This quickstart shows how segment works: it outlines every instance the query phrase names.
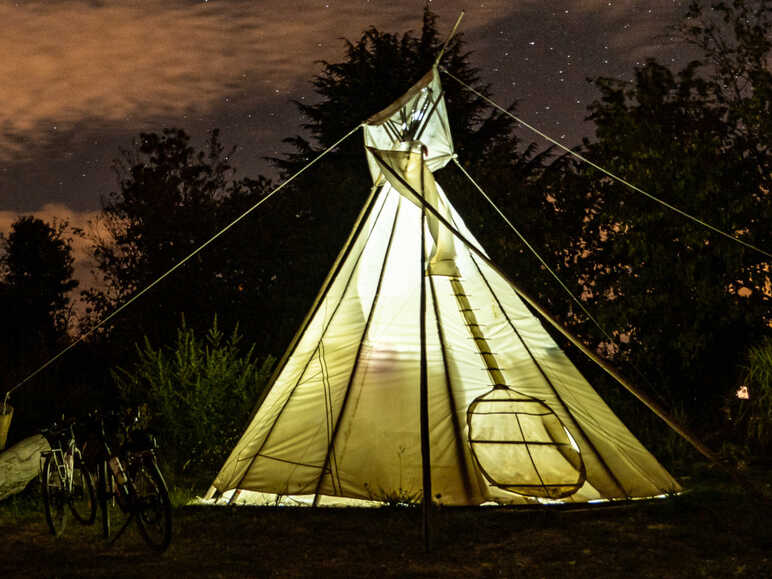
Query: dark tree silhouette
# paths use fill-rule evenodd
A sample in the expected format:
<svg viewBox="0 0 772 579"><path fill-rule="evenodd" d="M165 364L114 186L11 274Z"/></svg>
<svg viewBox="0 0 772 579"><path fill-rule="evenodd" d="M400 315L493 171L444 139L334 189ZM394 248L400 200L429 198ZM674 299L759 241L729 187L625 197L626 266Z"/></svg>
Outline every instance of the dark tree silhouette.
<svg viewBox="0 0 772 579"><path fill-rule="evenodd" d="M745 348L769 332L772 300L769 289L769 260L760 254L717 235L590 169L562 160L565 172L555 193L558 202L570 207L580 225L571 244L576 275L585 283L587 303L607 329L629 338L618 342L617 360L628 360L649 376L649 383L673 406L682 408L706 425L721 419L718 410L733 390ZM748 242L768 250L772 244L771 153L772 133L769 119L772 85L769 69L770 43L768 37L770 10L768 2L739 2L718 4L712 12L696 2L680 31L703 52L701 58L676 73L652 60L636 69L632 84L612 79L596 79L602 97L589 108L597 130L595 141L585 141L584 154L639 187ZM604 339L585 325L587 339L600 344Z"/></svg>
<svg viewBox="0 0 772 579"><path fill-rule="evenodd" d="M142 133L132 149L123 151L115 166L121 188L104 201L99 227L92 228L91 238L94 258L104 286L83 293L91 308L88 325L100 319L150 284L196 249L263 194L269 183L265 180L236 180L229 160L232 153L224 150L217 131L213 132L204 150L196 150L190 143L190 138L183 130L167 129L160 134ZM243 316L250 320L249 313L238 308L248 294L252 299L260 285L253 244L243 242L243 236L251 231L244 226L235 229L189 261L134 303L128 315L117 317L112 330L112 341L118 344L137 343L146 335L155 343L164 343L174 336L183 312L191 328L207 328L215 312L221 312L220 319L227 324ZM253 329L248 323L241 326L247 331Z"/></svg>
<svg viewBox="0 0 772 579"><path fill-rule="evenodd" d="M29 215L14 222L7 237L0 236L0 268L2 299L4 307L3 325L10 350L17 354L33 350L37 353L51 351L66 334L71 316L70 293L79 283L73 279L73 261L71 240L65 237L68 227L67 221L50 224Z"/></svg>
<svg viewBox="0 0 772 579"><path fill-rule="evenodd" d="M12 388L50 358L70 340L68 333L72 317L70 295L79 283L73 279L73 260L71 240L68 236L68 223L55 221L51 224L27 215L14 222L7 237L0 236L0 317L3 329L0 335L0 372L2 376L2 391ZM62 401L74 398L65 386L73 383L73 369L84 366L82 358L71 358L69 370L60 365L34 378L12 397L11 402L16 408L14 424L9 435L11 442L25 436L66 409Z"/></svg>

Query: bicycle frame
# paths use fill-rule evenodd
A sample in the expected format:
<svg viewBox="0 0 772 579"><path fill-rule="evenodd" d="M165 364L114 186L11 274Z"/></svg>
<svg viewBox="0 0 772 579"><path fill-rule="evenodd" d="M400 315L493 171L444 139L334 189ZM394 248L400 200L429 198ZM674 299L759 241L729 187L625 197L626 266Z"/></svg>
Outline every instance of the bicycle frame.
<svg viewBox="0 0 772 579"><path fill-rule="evenodd" d="M46 519L52 534L59 536L65 529L69 511L82 524L90 524L94 521L96 505L92 480L84 466L81 453L76 440L74 421L69 421L62 427L54 427L41 430L51 449L40 454L40 476Z"/></svg>
<svg viewBox="0 0 772 579"><path fill-rule="evenodd" d="M102 510L103 536L111 546L123 534L133 520L137 520L140 532L152 549L160 551L165 550L169 543L171 534L171 512L167 489L157 465L153 444L138 443L134 440L122 446L117 452L112 448L105 429L105 420L103 416L98 416L96 433L99 437L100 453L98 476L99 500ZM110 529L110 505L113 498L128 517L111 538ZM161 538L154 536L154 530L147 526L160 523ZM158 518L153 517L160 514Z"/></svg>
<svg viewBox="0 0 772 579"><path fill-rule="evenodd" d="M48 439L47 433L53 438L49 439L50 450L41 452L39 466L39 471L42 477L44 463L50 455L52 456L59 478L66 493L72 492L73 482L73 472L74 456L77 449L74 434L72 430L72 425L68 425L67 432L69 433L66 444L66 453L64 447L64 437L55 436L62 431L49 430L44 432L44 436Z"/></svg>

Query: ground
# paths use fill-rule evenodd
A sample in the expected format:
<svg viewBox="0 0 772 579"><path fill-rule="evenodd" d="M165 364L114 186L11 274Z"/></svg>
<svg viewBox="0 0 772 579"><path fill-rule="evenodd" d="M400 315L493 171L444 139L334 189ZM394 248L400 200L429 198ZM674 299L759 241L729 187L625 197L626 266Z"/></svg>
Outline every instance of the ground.
<svg viewBox="0 0 772 579"><path fill-rule="evenodd" d="M434 512L432 550L425 553L421 530L421 509L397 506L378 509L334 509L181 506L174 510L174 538L168 551L160 556L149 551L133 527L112 546L103 544L97 527L83 527L71 520L62 538L50 536L33 488L20 498L0 503L0 577L325 577L329 576L378 577L680 577L772 577L772 506L755 492L709 473L706 480L685 481L690 492L667 499L610 508L587 508L579 510L443 509ZM769 492L769 471L755 475L756 481Z"/></svg>

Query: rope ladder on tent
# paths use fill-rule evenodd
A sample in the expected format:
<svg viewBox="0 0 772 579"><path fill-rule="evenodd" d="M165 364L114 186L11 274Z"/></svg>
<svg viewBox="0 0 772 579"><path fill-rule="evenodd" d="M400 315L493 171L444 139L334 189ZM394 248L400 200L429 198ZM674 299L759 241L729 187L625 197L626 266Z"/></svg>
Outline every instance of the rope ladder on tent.
<svg viewBox="0 0 772 579"><path fill-rule="evenodd" d="M505 273L455 227L450 223L433 207L415 192L411 186L384 161L381 166L390 172L393 177L414 194L424 209L430 213L475 255L505 279L515 292L581 351L648 407L672 428L676 432L689 442L702 454L713 462L720 463L718 457L693 434L682 425L650 397L636 388L613 367L586 346L559 322L547 312L531 297L507 277Z"/></svg>

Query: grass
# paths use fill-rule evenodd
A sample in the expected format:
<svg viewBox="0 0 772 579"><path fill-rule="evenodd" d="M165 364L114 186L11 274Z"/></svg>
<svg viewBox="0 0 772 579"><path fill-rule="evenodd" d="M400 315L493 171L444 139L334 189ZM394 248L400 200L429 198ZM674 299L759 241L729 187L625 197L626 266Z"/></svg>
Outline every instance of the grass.
<svg viewBox="0 0 772 579"><path fill-rule="evenodd" d="M174 512L174 539L168 551L160 556L150 553L134 529L109 548L100 541L98 527L82 527L71 521L62 539L49 536L34 487L0 505L0 559L6 577L135 577L139 576L284 577L354 576L395 577L762 577L772 576L772 507L711 470L703 469L685 482L690 492L668 499L625 506L574 510L536 509L438 509L433 515L433 551L423 551L420 508L330 509L252 507L177 507ZM752 472L753 477L770 491L770 470Z"/></svg>
<svg viewBox="0 0 772 579"><path fill-rule="evenodd" d="M26 489L22 493L10 496L0 503L0 524L7 523L20 523L37 518L42 515L42 499L39 486L36 479L28 485Z"/></svg>

